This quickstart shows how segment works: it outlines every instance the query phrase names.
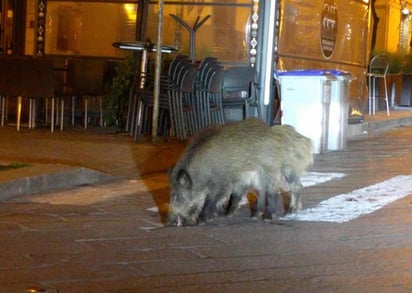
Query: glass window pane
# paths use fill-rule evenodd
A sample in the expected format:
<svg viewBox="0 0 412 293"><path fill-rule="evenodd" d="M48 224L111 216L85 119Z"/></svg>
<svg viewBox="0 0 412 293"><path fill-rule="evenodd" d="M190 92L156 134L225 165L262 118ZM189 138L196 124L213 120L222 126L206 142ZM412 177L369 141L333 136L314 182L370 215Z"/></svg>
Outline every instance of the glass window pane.
<svg viewBox="0 0 412 293"><path fill-rule="evenodd" d="M99 56L123 56L123 52L115 49L111 43L122 40L134 40L136 33L136 18L137 4L97 3L99 2L49 1L47 5L47 18L45 46L45 54L52 54L78 55Z"/></svg>
<svg viewBox="0 0 412 293"><path fill-rule="evenodd" d="M248 62L247 49L245 42L245 30L251 10L251 1L239 1L236 3L246 3L249 5L233 5L234 1L232 0L230 5L175 5L169 4L164 6L163 43L178 46L180 52L189 55L190 51L190 34L188 30L174 20L170 15L175 15L185 22L189 27L193 28L196 23L200 23L206 16L211 15L197 30L195 34L196 41L195 46L195 59L199 60L207 56L215 56L224 61ZM149 12L147 30L147 35L154 43L157 38L157 29L158 7L157 3L149 6ZM201 1L204 3L213 1Z"/></svg>

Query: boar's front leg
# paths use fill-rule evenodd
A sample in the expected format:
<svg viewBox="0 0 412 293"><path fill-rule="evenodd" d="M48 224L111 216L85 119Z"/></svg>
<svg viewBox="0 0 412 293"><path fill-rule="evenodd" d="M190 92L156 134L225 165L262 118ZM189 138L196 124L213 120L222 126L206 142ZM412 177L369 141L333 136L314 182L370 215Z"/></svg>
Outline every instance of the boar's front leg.
<svg viewBox="0 0 412 293"><path fill-rule="evenodd" d="M199 215L199 221L202 222L206 222L210 219L215 217L217 214L216 202L211 200L209 196L207 196L205 200L205 202L201 211Z"/></svg>
<svg viewBox="0 0 412 293"><path fill-rule="evenodd" d="M275 191L277 192L267 192L266 195L266 206L264 210L263 216L263 220L272 220L273 218L273 214L277 215L280 214L284 214L283 201L281 195L279 191Z"/></svg>
<svg viewBox="0 0 412 293"><path fill-rule="evenodd" d="M238 207L241 200L242 196L237 193L232 193L229 198L226 209L226 216L230 216L233 215L233 214Z"/></svg>

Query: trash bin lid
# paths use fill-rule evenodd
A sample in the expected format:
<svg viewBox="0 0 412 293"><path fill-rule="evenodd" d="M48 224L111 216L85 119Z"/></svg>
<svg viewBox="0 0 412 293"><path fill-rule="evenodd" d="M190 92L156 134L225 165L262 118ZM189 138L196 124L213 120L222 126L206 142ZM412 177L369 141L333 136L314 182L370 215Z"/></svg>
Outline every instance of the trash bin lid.
<svg viewBox="0 0 412 293"><path fill-rule="evenodd" d="M310 69L309 70L305 69L304 70L300 70L282 71L278 71L276 74L279 76L320 76L331 75L328 70L324 70Z"/></svg>
<svg viewBox="0 0 412 293"><path fill-rule="evenodd" d="M307 78L311 79L328 80L337 80L337 76L333 75L327 70L310 69L308 70L304 69L306 70L302 70L280 71L275 71L274 76L275 79L291 79L296 78L296 77L305 79Z"/></svg>
<svg viewBox="0 0 412 293"><path fill-rule="evenodd" d="M355 79L356 79L356 77L352 75L349 71L341 70L337 70L333 69L335 70L327 70L330 74L337 78L337 80L351 81Z"/></svg>
<svg viewBox="0 0 412 293"><path fill-rule="evenodd" d="M356 78L348 71L335 69L303 69L301 70L279 71L274 72L275 78L284 77L292 77L296 76L303 77L324 77L328 79L348 80L352 80Z"/></svg>
<svg viewBox="0 0 412 293"><path fill-rule="evenodd" d="M351 75L348 71L342 70L333 69L331 70L326 70L326 71L335 76L347 76Z"/></svg>

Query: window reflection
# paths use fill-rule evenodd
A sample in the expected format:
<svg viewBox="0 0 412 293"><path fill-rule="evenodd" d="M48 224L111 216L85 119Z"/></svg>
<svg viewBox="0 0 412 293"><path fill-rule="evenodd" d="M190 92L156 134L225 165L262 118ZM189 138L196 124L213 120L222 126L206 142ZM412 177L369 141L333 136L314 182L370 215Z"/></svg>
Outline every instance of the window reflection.
<svg viewBox="0 0 412 293"><path fill-rule="evenodd" d="M125 40L134 40L136 28L136 16L137 4L127 4L88 2L48 1L46 20L47 18L45 53L50 54L76 55L97 56L123 56L123 53L113 48L112 43L116 41Z"/></svg>
<svg viewBox="0 0 412 293"><path fill-rule="evenodd" d="M125 53L112 47L112 42L136 40L136 20L138 6L135 1L119 3L68 1L54 1L47 1L45 50L45 54L95 56L122 57ZM163 43L180 47L180 53L189 55L190 34L187 30L173 19L170 14L176 15L192 28L198 19L202 19L208 15L212 15L196 32L195 56L197 60L213 55L224 61L248 62L248 44L245 37L245 27L251 12L252 0L229 1L216 5L210 0L191 1L186 4L182 1L177 1L175 5L171 0L164 7ZM157 40L158 4L155 0L149 3L146 37L154 42Z"/></svg>
<svg viewBox="0 0 412 293"><path fill-rule="evenodd" d="M189 55L190 36L188 31L174 20L170 15L176 15L193 28L197 18L201 20L208 15L212 16L196 31L195 58L199 60L207 56L215 56L222 60L229 61L248 61L248 49L246 45L245 34L245 29L251 10L251 5L241 5L237 6L233 4L236 1L232 1L232 5L175 5L169 4L164 6L163 42L167 44L174 45L179 48L181 53ZM148 38L155 42L157 33L157 22L158 6L153 4L149 8L147 31ZM245 3L245 0L236 3ZM252 1L246 1L250 4Z"/></svg>

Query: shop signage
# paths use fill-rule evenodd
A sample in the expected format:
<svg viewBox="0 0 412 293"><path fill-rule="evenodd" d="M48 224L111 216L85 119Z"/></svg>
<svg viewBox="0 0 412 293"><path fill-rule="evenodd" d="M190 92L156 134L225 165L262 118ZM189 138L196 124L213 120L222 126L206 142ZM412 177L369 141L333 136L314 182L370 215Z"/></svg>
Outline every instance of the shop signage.
<svg viewBox="0 0 412 293"><path fill-rule="evenodd" d="M334 0L324 0L322 8L320 30L321 28L321 48L323 56L328 59L332 56L336 44L336 40L338 24L337 7Z"/></svg>

